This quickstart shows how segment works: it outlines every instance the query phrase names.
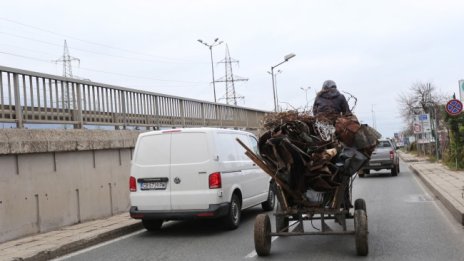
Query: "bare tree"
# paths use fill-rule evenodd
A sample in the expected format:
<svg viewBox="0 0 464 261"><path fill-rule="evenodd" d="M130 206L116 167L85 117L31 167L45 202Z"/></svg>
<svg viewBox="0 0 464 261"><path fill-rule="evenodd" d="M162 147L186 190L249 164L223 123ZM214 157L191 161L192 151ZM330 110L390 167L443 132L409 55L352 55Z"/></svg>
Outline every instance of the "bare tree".
<svg viewBox="0 0 464 261"><path fill-rule="evenodd" d="M397 100L399 104L400 108L400 112L403 119L407 124L411 123L414 119L414 115L421 113L429 113L437 106L444 103L445 99L444 95L437 93L435 86L431 83L415 82L409 89L408 93L403 93L399 95Z"/></svg>

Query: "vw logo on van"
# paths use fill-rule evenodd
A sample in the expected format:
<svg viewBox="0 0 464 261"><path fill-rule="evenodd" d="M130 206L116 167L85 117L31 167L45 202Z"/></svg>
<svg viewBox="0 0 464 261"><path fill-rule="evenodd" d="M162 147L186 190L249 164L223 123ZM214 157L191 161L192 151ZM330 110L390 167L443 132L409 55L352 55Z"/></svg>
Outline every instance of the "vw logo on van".
<svg viewBox="0 0 464 261"><path fill-rule="evenodd" d="M176 184L179 184L181 181L179 177L176 177L174 180L175 185Z"/></svg>

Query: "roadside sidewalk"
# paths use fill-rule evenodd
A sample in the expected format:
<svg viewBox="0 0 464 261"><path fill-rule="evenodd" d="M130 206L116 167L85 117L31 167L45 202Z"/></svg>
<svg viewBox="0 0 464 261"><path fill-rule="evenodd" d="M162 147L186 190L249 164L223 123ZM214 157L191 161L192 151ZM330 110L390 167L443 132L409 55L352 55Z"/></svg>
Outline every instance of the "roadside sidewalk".
<svg viewBox="0 0 464 261"><path fill-rule="evenodd" d="M15 261L24 260L30 261L49 260L99 243L105 241L133 232L142 228L141 222L138 220L131 219L128 213L124 213L104 219L86 222L70 226L54 231L34 235L15 240L5 242L0 244L0 261Z"/></svg>
<svg viewBox="0 0 464 261"><path fill-rule="evenodd" d="M464 171L457 171L451 170L447 167L439 163L434 163L427 161L427 159L423 157L418 157L411 154L399 151L399 154L401 159L409 165L409 167L422 181L432 192L436 198L440 200L460 224L464 225Z"/></svg>

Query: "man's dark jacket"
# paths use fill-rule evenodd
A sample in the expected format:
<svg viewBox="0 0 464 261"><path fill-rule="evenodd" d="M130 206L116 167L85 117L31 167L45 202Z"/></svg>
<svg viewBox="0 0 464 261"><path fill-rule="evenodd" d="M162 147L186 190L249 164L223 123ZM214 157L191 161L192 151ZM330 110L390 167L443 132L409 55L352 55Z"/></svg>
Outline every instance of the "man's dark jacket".
<svg viewBox="0 0 464 261"><path fill-rule="evenodd" d="M323 88L317 95L313 107L313 116L322 113L326 113L347 114L351 113L346 99L344 95L339 92L336 88Z"/></svg>

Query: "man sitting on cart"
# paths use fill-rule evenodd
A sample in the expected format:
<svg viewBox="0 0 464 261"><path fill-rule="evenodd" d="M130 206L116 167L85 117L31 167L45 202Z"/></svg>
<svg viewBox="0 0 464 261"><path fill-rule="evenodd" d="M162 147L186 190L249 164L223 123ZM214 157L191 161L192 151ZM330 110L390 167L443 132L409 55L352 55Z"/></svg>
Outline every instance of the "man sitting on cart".
<svg viewBox="0 0 464 261"><path fill-rule="evenodd" d="M337 120L340 116L348 116L352 115L352 114L345 96L338 91L336 83L332 80L327 80L322 84L322 89L318 92L313 105L313 113L315 117L321 116L322 115L329 119L334 125ZM348 183L345 191L344 202L343 207L347 209L353 207L351 202Z"/></svg>
<svg viewBox="0 0 464 261"><path fill-rule="evenodd" d="M347 115L351 113L348 103L344 95L340 93L337 89L336 83L332 80L326 80L323 84L321 91L319 91L315 99L313 106L313 111L314 117L322 113L326 114Z"/></svg>

